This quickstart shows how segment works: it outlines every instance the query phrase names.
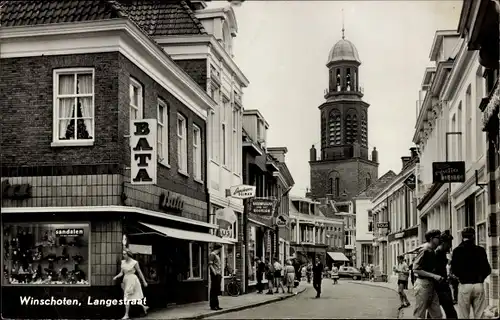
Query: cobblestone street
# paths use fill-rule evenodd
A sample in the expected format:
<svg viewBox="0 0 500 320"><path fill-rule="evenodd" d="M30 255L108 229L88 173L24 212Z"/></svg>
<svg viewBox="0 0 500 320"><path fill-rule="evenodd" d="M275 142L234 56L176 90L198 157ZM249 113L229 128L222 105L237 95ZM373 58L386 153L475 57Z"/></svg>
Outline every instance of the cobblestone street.
<svg viewBox="0 0 500 320"><path fill-rule="evenodd" d="M290 299L267 305L238 312L226 314L209 318L210 319L254 319L259 318L263 319L280 318L337 318L378 319L397 318L398 313L397 308L399 306L397 294L392 289L350 283L346 281L340 281L338 285L333 286L331 280L325 280L322 287L323 291L322 295L320 299L315 299L315 293L314 289L310 288L302 294Z"/></svg>

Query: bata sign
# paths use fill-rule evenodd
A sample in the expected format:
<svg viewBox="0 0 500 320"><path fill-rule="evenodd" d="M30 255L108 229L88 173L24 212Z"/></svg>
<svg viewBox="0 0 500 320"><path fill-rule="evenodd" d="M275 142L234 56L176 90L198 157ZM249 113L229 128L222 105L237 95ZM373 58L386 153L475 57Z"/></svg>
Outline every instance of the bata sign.
<svg viewBox="0 0 500 320"><path fill-rule="evenodd" d="M145 185L148 184L156 184L157 178L157 153L156 149L157 131L157 119L138 119L131 122L131 130L135 130L131 134L130 143L131 141L131 184Z"/></svg>
<svg viewBox="0 0 500 320"><path fill-rule="evenodd" d="M250 198L255 197L256 188L255 186L245 185L237 185L239 186L234 186L229 189L229 193L228 196L239 199L246 199Z"/></svg>

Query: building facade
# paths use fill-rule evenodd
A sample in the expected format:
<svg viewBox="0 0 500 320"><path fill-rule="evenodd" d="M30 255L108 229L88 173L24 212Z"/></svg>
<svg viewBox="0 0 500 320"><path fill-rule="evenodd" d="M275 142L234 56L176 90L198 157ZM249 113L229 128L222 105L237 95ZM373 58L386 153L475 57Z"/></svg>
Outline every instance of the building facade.
<svg viewBox="0 0 500 320"><path fill-rule="evenodd" d="M208 188L210 196L210 222L219 225L219 230L223 231L223 237L233 243L224 245L221 254L223 278L222 290L225 291L225 283L237 269L242 269L237 265L236 256L243 244L238 241L239 225L243 217L243 200L227 197L226 192L230 187L242 184L242 139L243 89L248 86L249 82L233 60L233 44L238 31L237 21L233 10L231 6L220 8L207 9L204 1L195 1L190 3L191 15L198 23L198 31L187 30L182 34L173 37L168 34L158 36L154 38L172 58L180 66L208 93L217 104L215 108L209 112L208 117L207 155L208 161L208 180L202 185ZM236 216L234 223L229 223L218 214L222 210L232 210ZM177 16L169 16L169 21L174 22Z"/></svg>
<svg viewBox="0 0 500 320"><path fill-rule="evenodd" d="M311 192L309 196L313 199L325 198L329 193L337 201L349 201L357 195L378 178L378 164L376 159L370 158L368 146L368 110L369 104L362 100L363 90L360 84L359 68L361 64L356 46L342 36L341 40L336 43L329 53L327 64L329 71L329 85L325 92L325 102L319 107L321 120L321 146L319 159L314 144L310 150L310 158Z"/></svg>
<svg viewBox="0 0 500 320"><path fill-rule="evenodd" d="M89 295L98 299L120 298L124 295L112 279L119 271L123 248L127 247L134 253L148 282L147 301L152 307L206 300L208 295L208 243L218 242L228 244L232 243L210 233L219 227L209 222L207 182L207 114L217 106L201 85L187 75L151 38L143 28L149 22L141 19L155 15L140 15L150 8L147 3L121 7L108 2L69 3L47 1L42 4L27 2L21 7L18 2L3 1L2 5L0 45L0 57L3 71L0 75L1 99L2 128L2 238L11 244L2 249L3 270L8 271L2 279L2 316L16 318L55 318L59 317L116 318L123 314L123 306L87 306L77 309L73 306L22 308L17 297L24 295L86 300ZM189 8L179 2L158 7L162 15L177 14L190 16ZM166 29L156 27L155 34L183 32L189 25L173 23ZM195 30L200 26L192 19L189 27ZM18 144L20 135L29 138ZM71 12L62 16L63 6ZM93 11L93 16L83 13Z"/></svg>
<svg viewBox="0 0 500 320"><path fill-rule="evenodd" d="M498 276L499 265L498 254L498 241L499 197L500 164L499 157L500 150L499 143L499 107L500 103L499 70L500 43L499 38L500 21L499 23L500 7L499 1L476 1L464 0L463 4L458 30L468 50L475 51L477 60L484 70L480 75L484 77L485 83L477 75L476 80L480 85L476 85L475 98L472 104L476 113L478 107L481 112L481 122L482 128L485 133L486 147L484 151L485 175L480 184L488 184L484 188L488 194L486 197L487 201L484 206L486 210L486 230L487 238L486 242L489 261L493 270L489 280L490 284L487 293L490 306L495 307L498 317L500 286ZM482 86L485 90L476 89ZM481 223L477 219L475 223ZM474 86L474 80L471 85Z"/></svg>

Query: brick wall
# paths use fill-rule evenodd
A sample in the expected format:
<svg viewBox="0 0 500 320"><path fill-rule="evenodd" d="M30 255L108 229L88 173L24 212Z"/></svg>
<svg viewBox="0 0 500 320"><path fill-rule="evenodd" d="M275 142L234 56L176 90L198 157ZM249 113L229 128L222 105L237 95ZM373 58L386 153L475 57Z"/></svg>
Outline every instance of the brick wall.
<svg viewBox="0 0 500 320"><path fill-rule="evenodd" d="M358 159L350 159L352 160L341 161L332 161L310 162L311 194L317 198L326 197L326 195L330 193L329 177L331 172L336 171L339 173L340 179L340 195L345 189L347 192L347 199L343 198L339 198L338 200L348 200L360 193L366 186L366 181L365 177L368 172L371 176L371 181L375 181L378 176L378 165L371 162Z"/></svg>
<svg viewBox="0 0 500 320"><path fill-rule="evenodd" d="M175 60L176 63L196 82L203 90L207 90L207 59L187 59L185 60Z"/></svg>
<svg viewBox="0 0 500 320"><path fill-rule="evenodd" d="M107 221L103 222L92 222L91 227L91 285L111 285L115 284L112 279L119 273L122 254L122 225L121 221Z"/></svg>

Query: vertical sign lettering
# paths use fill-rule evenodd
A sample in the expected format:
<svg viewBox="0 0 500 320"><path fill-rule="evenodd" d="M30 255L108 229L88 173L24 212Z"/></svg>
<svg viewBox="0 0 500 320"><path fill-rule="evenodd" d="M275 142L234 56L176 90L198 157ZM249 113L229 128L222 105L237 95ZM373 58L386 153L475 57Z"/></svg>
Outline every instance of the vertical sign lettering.
<svg viewBox="0 0 500 320"><path fill-rule="evenodd" d="M151 184L156 184L157 180L157 119L136 119L131 122L131 136L130 140L131 144L131 184L138 184L142 185Z"/></svg>

